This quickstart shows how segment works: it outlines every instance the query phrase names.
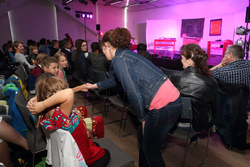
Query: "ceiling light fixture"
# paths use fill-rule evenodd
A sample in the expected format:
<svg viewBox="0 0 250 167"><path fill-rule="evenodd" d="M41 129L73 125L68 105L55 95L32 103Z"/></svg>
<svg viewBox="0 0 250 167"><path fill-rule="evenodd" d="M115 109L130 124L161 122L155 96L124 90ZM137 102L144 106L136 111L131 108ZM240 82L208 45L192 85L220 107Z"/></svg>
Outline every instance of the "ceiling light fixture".
<svg viewBox="0 0 250 167"><path fill-rule="evenodd" d="M74 0L68 0L64 3L67 4L68 4Z"/></svg>
<svg viewBox="0 0 250 167"><path fill-rule="evenodd" d="M85 0L80 0L78 1L82 3L86 5L89 3Z"/></svg>

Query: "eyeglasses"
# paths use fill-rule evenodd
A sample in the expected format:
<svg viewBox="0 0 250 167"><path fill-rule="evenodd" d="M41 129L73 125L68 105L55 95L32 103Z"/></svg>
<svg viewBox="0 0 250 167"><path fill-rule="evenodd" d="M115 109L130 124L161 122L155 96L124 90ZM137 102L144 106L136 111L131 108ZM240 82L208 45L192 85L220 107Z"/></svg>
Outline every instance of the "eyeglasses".
<svg viewBox="0 0 250 167"><path fill-rule="evenodd" d="M81 47L87 47L87 45L81 45Z"/></svg>

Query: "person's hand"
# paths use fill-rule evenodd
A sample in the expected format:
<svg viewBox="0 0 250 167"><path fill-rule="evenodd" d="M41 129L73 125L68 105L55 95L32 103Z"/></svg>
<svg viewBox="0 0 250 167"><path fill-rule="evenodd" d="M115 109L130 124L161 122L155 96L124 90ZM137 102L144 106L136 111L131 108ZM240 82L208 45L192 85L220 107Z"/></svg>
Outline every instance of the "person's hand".
<svg viewBox="0 0 250 167"><path fill-rule="evenodd" d="M84 92L88 92L88 87L87 89L86 84L82 84L84 85L81 85L81 90L80 91Z"/></svg>
<svg viewBox="0 0 250 167"><path fill-rule="evenodd" d="M97 89L97 87L98 89L97 84L86 83L85 88L90 89Z"/></svg>
<svg viewBox="0 0 250 167"><path fill-rule="evenodd" d="M26 108L27 106L27 108L31 106L36 102L37 102L37 97L36 96L32 98L28 101Z"/></svg>
<svg viewBox="0 0 250 167"><path fill-rule="evenodd" d="M220 63L222 67L226 66L228 64L227 59L225 56L224 57L221 62L222 63Z"/></svg>
<svg viewBox="0 0 250 167"><path fill-rule="evenodd" d="M28 109L32 114L36 114L41 112L46 109L45 104L44 106L43 101L41 102L36 102L38 101L34 102L30 104L29 104L26 106Z"/></svg>
<svg viewBox="0 0 250 167"><path fill-rule="evenodd" d="M142 135L144 135L144 133L145 121L142 121Z"/></svg>

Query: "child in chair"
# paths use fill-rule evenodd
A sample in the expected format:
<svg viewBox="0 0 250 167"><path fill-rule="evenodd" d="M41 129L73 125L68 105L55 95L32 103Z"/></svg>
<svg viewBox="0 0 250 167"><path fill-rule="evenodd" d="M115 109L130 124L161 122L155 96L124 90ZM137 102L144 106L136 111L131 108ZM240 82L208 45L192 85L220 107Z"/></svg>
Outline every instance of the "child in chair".
<svg viewBox="0 0 250 167"><path fill-rule="evenodd" d="M68 63L66 55L62 52L57 52L57 54L56 52L54 56L58 61L59 69L57 75L58 76L62 78L66 83L66 87L68 87L68 83L66 74L64 68L67 68L68 67Z"/></svg>
<svg viewBox="0 0 250 167"><path fill-rule="evenodd" d="M54 57L49 57L49 56L45 58L42 63L42 68L44 72L45 73L49 73L54 75L57 76L58 72L58 62L56 58Z"/></svg>
<svg viewBox="0 0 250 167"><path fill-rule="evenodd" d="M47 76L45 75L38 79L36 86L36 98L31 99L28 103L27 107L32 114L41 114L40 123L41 126L48 130L55 130L59 128L62 129L67 130L71 133L77 144L86 162L89 167L93 166L98 167L104 167L108 164L110 157L109 151L100 147L95 145L88 137L86 130L84 121L83 121L72 111L74 98L74 93L72 89L65 87L65 82L57 76Z"/></svg>
<svg viewBox="0 0 250 167"><path fill-rule="evenodd" d="M39 53L36 58L35 65L36 65L35 68L33 68L30 74L28 84L29 89L30 93L31 94L35 94L35 83L38 77L43 73L42 67L41 63L42 65L43 60L47 57L48 57L48 55L44 53Z"/></svg>

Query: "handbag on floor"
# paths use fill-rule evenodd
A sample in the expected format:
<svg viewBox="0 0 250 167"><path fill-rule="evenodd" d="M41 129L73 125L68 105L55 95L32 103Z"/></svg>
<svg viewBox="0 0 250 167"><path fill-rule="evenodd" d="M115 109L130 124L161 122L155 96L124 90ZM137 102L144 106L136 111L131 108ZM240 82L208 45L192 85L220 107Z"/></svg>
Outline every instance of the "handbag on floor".
<svg viewBox="0 0 250 167"><path fill-rule="evenodd" d="M79 118L85 122L85 124L87 131L88 135L90 139L95 138L103 138L104 136L104 122L102 117L100 116L96 116L88 117L88 112L86 108L87 107L81 106L77 106L79 107L75 107L73 111L79 116Z"/></svg>

